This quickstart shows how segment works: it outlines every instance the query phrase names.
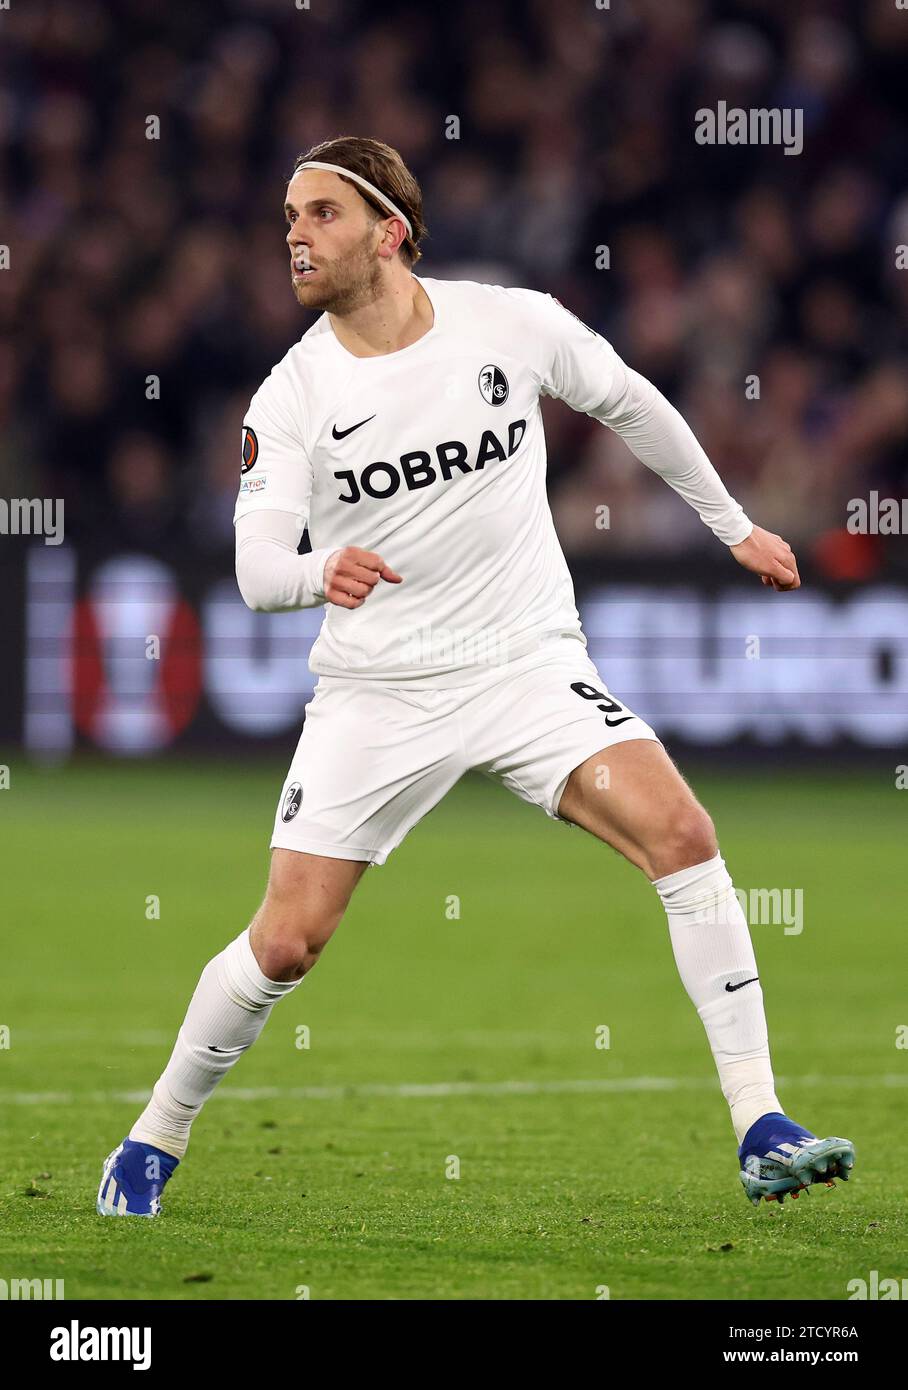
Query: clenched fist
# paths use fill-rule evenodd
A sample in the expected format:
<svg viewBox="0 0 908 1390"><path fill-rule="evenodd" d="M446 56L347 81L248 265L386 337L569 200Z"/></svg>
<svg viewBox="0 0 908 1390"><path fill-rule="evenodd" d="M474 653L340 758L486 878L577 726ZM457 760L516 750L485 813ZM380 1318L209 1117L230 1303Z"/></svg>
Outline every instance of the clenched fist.
<svg viewBox="0 0 908 1390"><path fill-rule="evenodd" d="M323 584L326 600L339 606L352 609L362 605L380 579L393 583L402 583L402 577L396 573L375 553L351 546L334 551L328 558L325 565Z"/></svg>

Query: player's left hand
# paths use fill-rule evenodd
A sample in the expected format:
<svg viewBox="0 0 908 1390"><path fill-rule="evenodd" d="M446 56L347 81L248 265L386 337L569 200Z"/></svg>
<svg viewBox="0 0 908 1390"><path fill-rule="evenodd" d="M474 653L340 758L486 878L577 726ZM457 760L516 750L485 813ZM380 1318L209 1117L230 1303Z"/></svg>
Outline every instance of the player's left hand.
<svg viewBox="0 0 908 1390"><path fill-rule="evenodd" d="M736 560L745 568L760 575L764 585L771 585L775 591L788 591L800 587L800 579L794 554L787 542L782 537L755 526L750 534L744 541L729 547Z"/></svg>

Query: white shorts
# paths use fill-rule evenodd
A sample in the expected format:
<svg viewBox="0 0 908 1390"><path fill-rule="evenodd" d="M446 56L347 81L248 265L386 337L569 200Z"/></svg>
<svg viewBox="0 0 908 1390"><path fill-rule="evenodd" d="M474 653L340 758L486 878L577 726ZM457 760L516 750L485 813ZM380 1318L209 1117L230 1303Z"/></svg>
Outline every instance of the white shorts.
<svg viewBox="0 0 908 1390"><path fill-rule="evenodd" d="M278 803L270 846L381 865L411 830L470 769L481 772L554 818L570 773L597 751L633 739L659 740L651 727L611 696L581 641L567 637L519 659L492 667L477 683L450 689L413 690L360 678L319 677L312 700L305 707L305 724Z"/></svg>

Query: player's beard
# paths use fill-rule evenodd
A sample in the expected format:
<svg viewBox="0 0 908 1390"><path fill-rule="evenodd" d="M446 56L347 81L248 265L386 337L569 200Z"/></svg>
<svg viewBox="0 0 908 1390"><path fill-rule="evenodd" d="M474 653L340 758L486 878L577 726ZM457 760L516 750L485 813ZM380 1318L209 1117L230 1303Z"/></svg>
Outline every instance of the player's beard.
<svg viewBox="0 0 908 1390"><path fill-rule="evenodd" d="M294 292L299 304L306 309L344 315L372 302L377 296L380 285L380 265L372 250L373 237L368 231L361 240L343 260L320 261L316 275L311 282L292 280Z"/></svg>

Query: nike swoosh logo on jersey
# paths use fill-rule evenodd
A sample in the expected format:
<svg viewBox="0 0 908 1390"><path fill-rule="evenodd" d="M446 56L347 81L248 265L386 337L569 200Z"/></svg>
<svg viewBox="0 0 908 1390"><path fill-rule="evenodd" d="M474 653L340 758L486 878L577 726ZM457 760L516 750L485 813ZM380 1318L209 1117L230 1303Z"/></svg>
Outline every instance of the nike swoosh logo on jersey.
<svg viewBox="0 0 908 1390"><path fill-rule="evenodd" d="M366 423L375 418L375 413L371 417L359 422L353 426L341 431L338 430L335 424L332 429L332 435L335 440L340 440L344 438Z"/></svg>
<svg viewBox="0 0 908 1390"><path fill-rule="evenodd" d="M608 727L613 728L620 725L634 717L631 715L624 716L617 718L613 716L606 715L604 721Z"/></svg>
<svg viewBox="0 0 908 1390"><path fill-rule="evenodd" d="M750 983L756 982L759 977L752 977L751 979L735 984L726 983L725 988L727 992L733 992L741 988Z"/></svg>

